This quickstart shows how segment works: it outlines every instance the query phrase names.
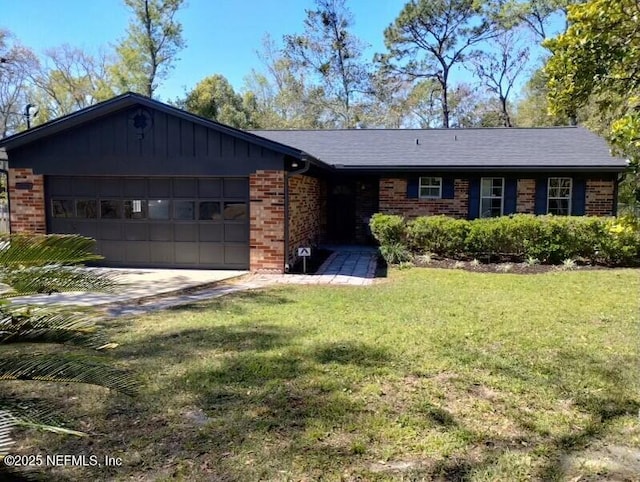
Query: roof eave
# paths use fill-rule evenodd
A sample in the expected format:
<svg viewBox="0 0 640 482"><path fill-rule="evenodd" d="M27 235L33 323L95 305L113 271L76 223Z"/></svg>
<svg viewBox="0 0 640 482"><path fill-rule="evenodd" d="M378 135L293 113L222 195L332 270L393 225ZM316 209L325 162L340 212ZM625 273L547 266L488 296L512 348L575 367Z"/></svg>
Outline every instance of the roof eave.
<svg viewBox="0 0 640 482"><path fill-rule="evenodd" d="M452 166L442 165L416 166L399 165L395 166L391 165L382 166L376 165L359 165L355 166L333 165L338 172L357 171L384 172L396 172L400 171L413 172L446 171L458 172L479 171L511 171L520 172L524 171L531 172L553 172L570 171L593 172L621 172L627 169L627 166L598 165L592 166L581 166L571 165L561 166L555 165L551 166L539 165L534 166L492 165L485 166L477 165Z"/></svg>

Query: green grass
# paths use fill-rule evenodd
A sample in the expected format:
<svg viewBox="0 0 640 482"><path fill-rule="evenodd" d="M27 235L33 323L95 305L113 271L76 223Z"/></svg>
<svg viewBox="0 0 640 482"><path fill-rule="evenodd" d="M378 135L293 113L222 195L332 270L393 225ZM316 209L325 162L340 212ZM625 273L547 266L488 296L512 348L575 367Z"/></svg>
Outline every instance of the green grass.
<svg viewBox="0 0 640 482"><path fill-rule="evenodd" d="M49 468L52 478L127 480L578 480L579 475L595 480L628 475L598 451L613 446L637 455L640 446L638 378L638 270L609 270L554 272L540 275L482 274L456 270L415 269L390 272L390 279L371 287L287 286L232 296L133 319L109 321L108 334L121 346L110 354L116 364L138 370L144 383L139 397L131 399L91 387L51 388L52 404L64 409L75 428L92 432L89 440L27 431L21 440L20 453L63 453L119 456L124 460L122 468Z"/></svg>

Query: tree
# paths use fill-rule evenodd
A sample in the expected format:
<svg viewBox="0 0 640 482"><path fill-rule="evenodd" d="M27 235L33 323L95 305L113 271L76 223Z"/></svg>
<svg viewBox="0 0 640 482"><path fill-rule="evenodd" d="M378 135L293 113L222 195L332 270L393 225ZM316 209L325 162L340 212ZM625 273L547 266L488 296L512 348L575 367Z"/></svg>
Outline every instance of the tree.
<svg viewBox="0 0 640 482"><path fill-rule="evenodd" d="M378 54L376 58L384 70L398 74L410 80L425 78L435 79L440 86L442 98L441 109L443 126L448 128L450 123L450 109L448 98L452 69L466 60L466 54L476 45L494 36L493 25L483 14L478 2L471 0L411 0L404 8L397 19L385 31L385 44L389 52L383 55Z"/></svg>
<svg viewBox="0 0 640 482"><path fill-rule="evenodd" d="M46 50L39 70L32 78L37 90L33 95L39 97L36 101L40 111L38 116L40 121L52 119L65 115L107 99L113 96L115 92L115 87L109 73L110 64L107 57L104 53L94 56L78 48L66 44L59 47Z"/></svg>
<svg viewBox="0 0 640 482"><path fill-rule="evenodd" d="M112 71L121 91L131 90L152 97L160 82L167 77L175 62L178 51L185 47L185 42L182 36L182 25L174 18L185 0L123 0L133 13L133 17L127 29L127 35L116 48L119 61Z"/></svg>
<svg viewBox="0 0 640 482"><path fill-rule="evenodd" d="M512 29L502 31L493 39L494 50L480 52L471 58L475 73L489 92L495 95L499 102L503 126L512 127L512 120L508 109L510 96L516 81L527 64L529 57L529 49L519 43L519 33L516 27Z"/></svg>
<svg viewBox="0 0 640 482"><path fill-rule="evenodd" d="M539 127L563 125L567 125L571 122L567 116L551 115L549 111L547 97L548 93L547 80L542 68L535 70L529 79L524 85L521 92L521 97L516 105L515 116L515 124L521 127Z"/></svg>
<svg viewBox="0 0 640 482"><path fill-rule="evenodd" d="M368 90L368 69L362 59L362 53L365 45L348 30L354 23L352 14L345 5L345 0L315 0L316 10L306 10L305 31L300 35L285 35L284 56L292 62L293 68L309 72L318 79L318 86L322 88L324 94L322 98L326 103L324 107L329 115L339 127L352 128L356 126L359 120L357 104L360 99Z"/></svg>
<svg viewBox="0 0 640 482"><path fill-rule="evenodd" d="M26 107L30 102L29 95L30 81L31 77L38 67L38 60L33 52L16 41L9 31L0 29L0 138L14 133L26 127L24 112Z"/></svg>
<svg viewBox="0 0 640 482"><path fill-rule="evenodd" d="M68 383L72 382L92 384L130 394L135 392L136 380L130 373L117 369L90 355L83 353L82 349L105 350L116 346L105 340L87 314L73 314L48 307L28 308L4 302L0 307L0 381L24 381ZM94 241L80 236L58 235L37 236L29 235L12 235L0 238L0 282L12 290L2 292L2 299L19 294L41 292L109 289L112 283L109 277L79 268L76 264L100 258L92 253ZM25 398L6 388L0 396L0 459L5 455L11 443L11 431L18 426L33 427L60 433L87 435L80 432L62 428L43 401ZM73 351L46 348L52 344L76 346ZM8 470L0 464L0 478L8 477Z"/></svg>
<svg viewBox="0 0 640 482"><path fill-rule="evenodd" d="M509 29L517 25L524 25L538 40L542 41L549 38L549 29L552 18L558 14L564 16L565 20L565 24L564 31L567 27L566 19L569 6L575 4L579 3L584 0L495 0L491 6L494 13L494 17L505 27Z"/></svg>
<svg viewBox="0 0 640 482"><path fill-rule="evenodd" d="M187 94L185 99L178 102L178 106L192 113L238 128L249 128L254 127L251 123L251 114L245 107L242 96L236 93L226 78L219 73L205 78L201 81Z"/></svg>
<svg viewBox="0 0 640 482"><path fill-rule="evenodd" d="M625 191L631 194L625 202L640 202L640 39L637 20L640 15L640 6L636 0L620 0L616 2L605 0L591 0L569 8L569 27L565 33L544 43L553 53L544 70L548 78L549 102L553 114L575 117L579 108L594 102L600 111L613 119L610 130L609 139L619 154L630 158L632 174L631 180L632 188Z"/></svg>
<svg viewBox="0 0 640 482"><path fill-rule="evenodd" d="M246 108L251 111L252 122L256 127L269 129L318 128L333 126L326 116L324 110L326 103L324 96L324 91L321 87L315 86L308 80L308 73L295 68L292 61L284 55L276 45L272 38L267 35L263 40L262 51L257 53L265 69L264 73L254 70L245 78L245 89L244 100Z"/></svg>

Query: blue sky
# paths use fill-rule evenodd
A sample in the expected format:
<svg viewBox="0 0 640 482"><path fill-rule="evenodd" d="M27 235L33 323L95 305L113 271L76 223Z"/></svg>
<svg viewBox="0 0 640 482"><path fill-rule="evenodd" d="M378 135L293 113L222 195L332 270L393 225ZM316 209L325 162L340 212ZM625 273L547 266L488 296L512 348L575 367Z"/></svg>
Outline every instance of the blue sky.
<svg viewBox="0 0 640 482"><path fill-rule="evenodd" d="M253 68L262 69L255 52L260 49L263 36L268 33L278 41L284 34L302 32L306 9L313 7L313 0L187 0L187 4L178 15L188 47L179 53L180 58L170 76L159 88L158 95L161 100L173 99L184 94L185 89L189 89L206 76L219 73L227 77L237 90L243 86L243 78ZM125 34L129 13L121 0L0 0L0 27L10 30L24 44L39 53L48 48L66 43L93 51L117 42ZM348 0L348 5L355 18L354 33L371 46L367 52L369 59L376 52L384 52L383 31L395 19L405 3L405 0Z"/></svg>
<svg viewBox="0 0 640 482"><path fill-rule="evenodd" d="M166 100L180 96L207 75L222 73L238 90L243 84L243 78L253 68L262 67L254 51L260 50L262 37L268 33L278 40L285 34L302 31L306 8L312 8L313 0L189 0L179 14L187 46L179 55L180 59L170 77L163 83L158 92L161 99ZM11 30L22 43L38 52L65 43L95 51L101 46L113 44L125 34L129 14L121 0L0 0L0 27ZM354 14L356 21L354 32L372 46L368 54L383 50L383 30L393 21L404 5L404 0L349 0L349 7Z"/></svg>

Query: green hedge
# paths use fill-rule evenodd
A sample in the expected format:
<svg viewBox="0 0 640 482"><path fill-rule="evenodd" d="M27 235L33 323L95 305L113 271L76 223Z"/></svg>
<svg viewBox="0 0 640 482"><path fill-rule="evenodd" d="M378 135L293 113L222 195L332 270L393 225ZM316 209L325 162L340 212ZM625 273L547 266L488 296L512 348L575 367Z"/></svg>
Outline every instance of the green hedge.
<svg viewBox="0 0 640 482"><path fill-rule="evenodd" d="M529 258L536 259L543 263L558 264L567 259L611 265L638 265L640 258L640 226L636 218L617 218L562 216L539 216L520 214L505 217L468 220L439 216L421 217L408 222L400 216L394 215L377 214L372 217L370 225L373 234L380 244L383 253L401 251L401 247L414 254L430 253L440 256L459 259L488 257L494 259L524 260Z"/></svg>

